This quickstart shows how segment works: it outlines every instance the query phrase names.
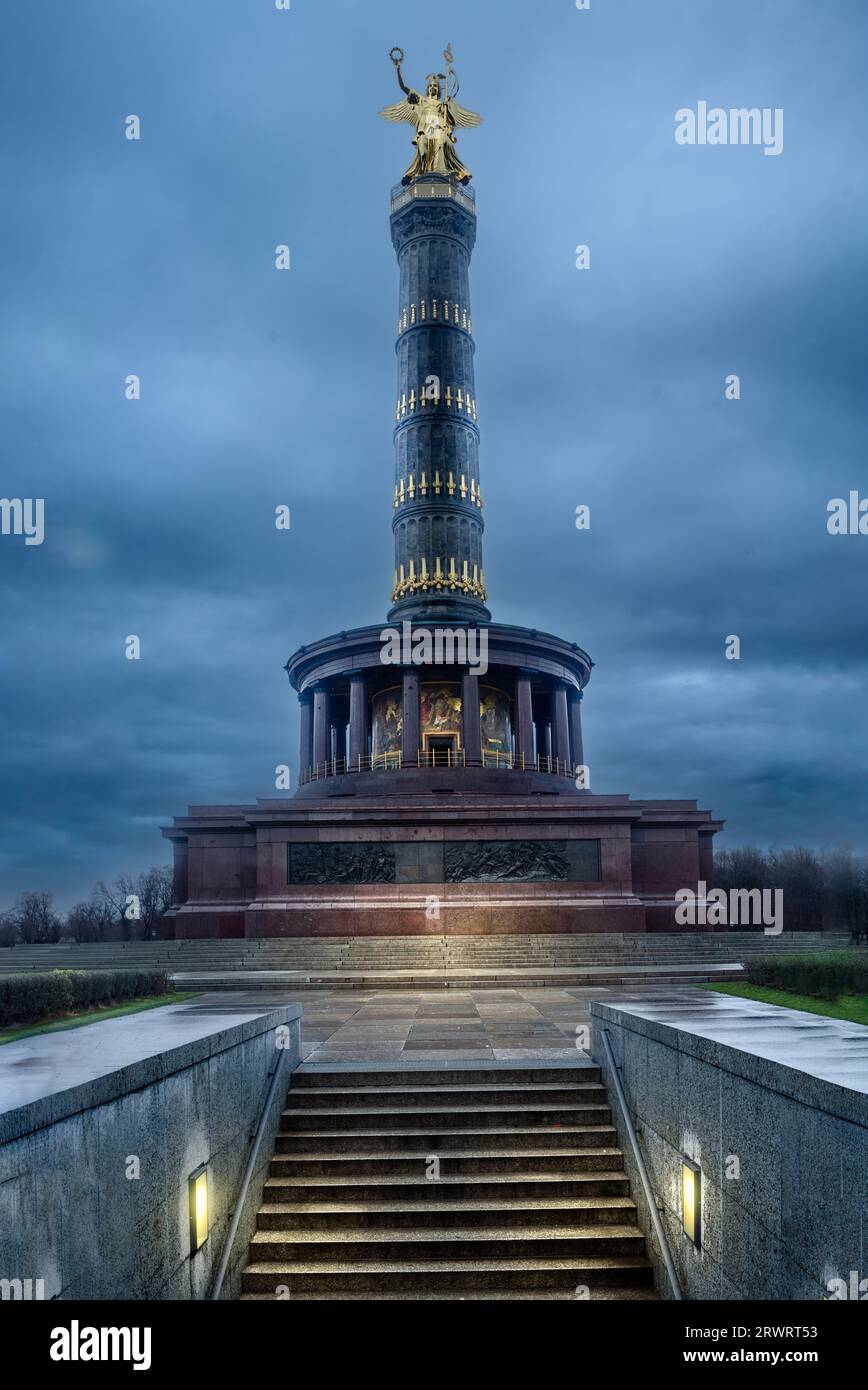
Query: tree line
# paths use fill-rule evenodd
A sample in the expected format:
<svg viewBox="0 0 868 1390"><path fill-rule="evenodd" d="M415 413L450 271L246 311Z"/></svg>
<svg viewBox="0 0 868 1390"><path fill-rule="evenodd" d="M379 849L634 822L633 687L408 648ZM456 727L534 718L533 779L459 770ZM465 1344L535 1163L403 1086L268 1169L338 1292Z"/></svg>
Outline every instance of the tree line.
<svg viewBox="0 0 868 1390"><path fill-rule="evenodd" d="M172 869L166 866L156 866L135 875L121 875L111 886L99 880L89 899L76 904L64 914L54 911L52 893L32 891L19 894L11 908L0 914L0 946L51 943L70 939L79 943L154 938L159 935L159 921L173 900Z"/></svg>
<svg viewBox="0 0 868 1390"><path fill-rule="evenodd" d="M847 931L856 939L868 935L868 860L846 848L820 852L809 848L769 849L743 847L717 851L714 861L715 886L724 889L780 889L783 893L784 926L786 931Z"/></svg>

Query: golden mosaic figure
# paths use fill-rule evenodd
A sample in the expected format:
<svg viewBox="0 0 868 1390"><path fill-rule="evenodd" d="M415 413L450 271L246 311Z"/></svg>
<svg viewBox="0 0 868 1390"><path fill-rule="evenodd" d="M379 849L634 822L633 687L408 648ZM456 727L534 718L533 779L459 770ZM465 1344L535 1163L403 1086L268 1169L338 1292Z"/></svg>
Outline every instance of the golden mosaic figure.
<svg viewBox="0 0 868 1390"><path fill-rule="evenodd" d="M481 116L463 107L456 101L458 82L452 67L452 53L450 45L444 52L447 72L428 74L425 94L416 91L405 84L400 70L404 55L400 48L393 48L389 55L395 67L398 83L405 95L403 100L382 109L379 114L385 119L394 122L407 121L415 126L415 135L412 142L416 149L415 157L402 179L405 184L424 174L435 173L445 175L465 184L471 179L471 173L457 157L455 128L470 128L481 124Z"/></svg>

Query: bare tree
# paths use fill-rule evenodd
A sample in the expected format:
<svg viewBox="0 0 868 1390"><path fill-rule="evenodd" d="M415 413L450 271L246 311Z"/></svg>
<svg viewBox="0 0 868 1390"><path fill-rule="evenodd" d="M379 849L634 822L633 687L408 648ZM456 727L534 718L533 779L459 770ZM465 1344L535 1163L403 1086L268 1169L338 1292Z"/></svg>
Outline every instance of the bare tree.
<svg viewBox="0 0 868 1390"><path fill-rule="evenodd" d="M65 927L66 933L79 943L88 942L96 942L102 939L106 932L106 928L110 927L114 919L113 911L104 903L92 900L79 903L72 907L67 914Z"/></svg>
<svg viewBox="0 0 868 1390"><path fill-rule="evenodd" d="M98 881L93 890L93 900L105 910L107 924L120 926L124 940L129 940L132 934L132 925L137 919L135 903L136 898L134 881L130 875L120 875L113 885L109 886L102 880Z"/></svg>
<svg viewBox="0 0 868 1390"><path fill-rule="evenodd" d="M136 876L136 891L140 905L141 920L146 938L157 937L160 919L171 904L173 896L173 876L171 868L167 866L156 866Z"/></svg>
<svg viewBox="0 0 868 1390"><path fill-rule="evenodd" d="M133 934L151 938L157 935L160 918L172 902L173 892L172 869L166 866L156 866L135 876L121 875L111 887L99 880L94 889L94 900L109 913L112 921L120 926L125 940L129 940Z"/></svg>
<svg viewBox="0 0 868 1390"><path fill-rule="evenodd" d="M17 938L26 944L36 944L56 942L60 937L61 920L53 910L53 894L41 892L22 892L18 897L10 912L6 914L8 922L13 926Z"/></svg>

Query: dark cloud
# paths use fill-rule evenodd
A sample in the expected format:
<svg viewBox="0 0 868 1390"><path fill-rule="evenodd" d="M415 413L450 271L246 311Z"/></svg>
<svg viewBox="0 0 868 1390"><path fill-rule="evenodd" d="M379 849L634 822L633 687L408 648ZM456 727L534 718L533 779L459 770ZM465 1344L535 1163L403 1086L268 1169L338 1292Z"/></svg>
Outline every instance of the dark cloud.
<svg viewBox="0 0 868 1390"><path fill-rule="evenodd" d="M13 192L2 229L4 496L45 496L48 532L42 548L0 539L4 732L1 894L44 885L68 902L99 878L166 858L157 827L189 802L241 800L271 793L274 765L295 758L295 717L281 665L300 642L385 616L391 572L390 495L396 269L387 226L388 193L408 158L408 131L376 120L394 82L385 52L399 41L418 81L451 37L466 104L484 112L486 125L461 137L480 201L472 281L486 513L486 569L497 619L547 628L582 643L598 662L584 707L594 788L696 798L728 820L728 841L865 843L866 540L826 535L826 500L867 486L865 466L865 89L859 61L867 20L855 11L738 1L711 9L688 0L574 8L445 0L431 16L394 1L297 5L291 9L164 1L146 6L19 10L7 20L3 119ZM784 154L675 146L674 111L697 102L784 108ZM723 401L723 377L741 374L742 400ZM141 143L122 139L126 114L142 116ZM276 243L291 245L292 271L272 269ZM273 508L292 506L291 533L273 530ZM743 661L724 661L724 637L742 636ZM591 245L592 271L574 270L574 246ZM123 378L141 375L142 401L124 400ZM127 634L142 636L142 661L124 660ZM580 502L593 509L589 533L573 526Z"/></svg>

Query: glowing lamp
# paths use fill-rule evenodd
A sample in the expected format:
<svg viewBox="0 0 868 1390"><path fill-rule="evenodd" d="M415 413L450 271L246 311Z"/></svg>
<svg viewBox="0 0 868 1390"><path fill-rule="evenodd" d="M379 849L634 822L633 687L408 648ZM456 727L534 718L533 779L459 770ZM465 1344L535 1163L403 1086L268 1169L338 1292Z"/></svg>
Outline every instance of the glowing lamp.
<svg viewBox="0 0 868 1390"><path fill-rule="evenodd" d="M191 1253L195 1253L204 1243L208 1235L208 1189L206 1165L203 1165L190 1176L188 1181L190 1225L190 1237Z"/></svg>
<svg viewBox="0 0 868 1390"><path fill-rule="evenodd" d="M698 1164L686 1157L682 1159L681 1172L682 1207L682 1224L685 1233L698 1249L701 1245L701 1170Z"/></svg>

